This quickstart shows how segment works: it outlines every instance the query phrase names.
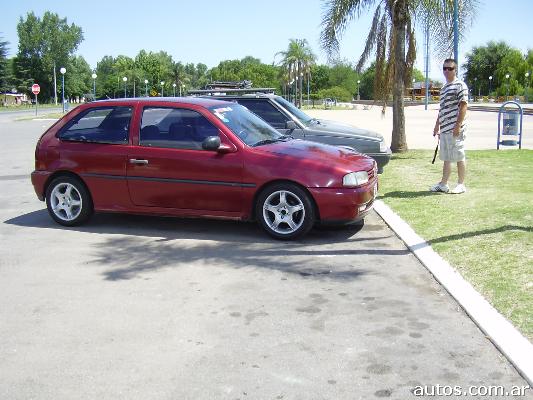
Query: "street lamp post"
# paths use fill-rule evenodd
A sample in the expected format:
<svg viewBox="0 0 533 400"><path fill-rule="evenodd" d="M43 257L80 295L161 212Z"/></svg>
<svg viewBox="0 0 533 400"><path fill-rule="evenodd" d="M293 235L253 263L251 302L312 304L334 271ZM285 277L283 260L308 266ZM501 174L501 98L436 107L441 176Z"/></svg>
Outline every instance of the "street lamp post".
<svg viewBox="0 0 533 400"><path fill-rule="evenodd" d="M309 107L310 101L310 80L311 76L310 69L308 69L307 72L307 101Z"/></svg>
<svg viewBox="0 0 533 400"><path fill-rule="evenodd" d="M66 72L66 68L62 67L60 70L60 72L62 75L62 103L63 115L65 112L65 97L64 80L64 76Z"/></svg>
<svg viewBox="0 0 533 400"><path fill-rule="evenodd" d="M506 98L506 102L508 100L509 92L509 79L510 75L508 74L505 75L505 76L507 84Z"/></svg>
<svg viewBox="0 0 533 400"><path fill-rule="evenodd" d="M93 96L95 100L96 98L96 92L95 85L95 81L97 77L97 74L95 73L92 74L93 84Z"/></svg>
<svg viewBox="0 0 533 400"><path fill-rule="evenodd" d="M475 97L475 89L475 88L477 85L477 77L474 77L474 84L473 91ZM474 97L474 102L475 100L475 99Z"/></svg>
<svg viewBox="0 0 533 400"><path fill-rule="evenodd" d="M164 83L166 82L162 81L160 82L162 90L161 93L161 97L164 97Z"/></svg>
<svg viewBox="0 0 533 400"><path fill-rule="evenodd" d="M488 95L490 99L491 93L491 84L493 77L491 76L489 76L489 91Z"/></svg>
<svg viewBox="0 0 533 400"><path fill-rule="evenodd" d="M172 84L173 88L173 96L176 97L176 83L174 83ZM180 96L181 98L181 94L180 92Z"/></svg>
<svg viewBox="0 0 533 400"><path fill-rule="evenodd" d="M303 106L303 79L304 73L303 75L303 70L300 70L300 79L299 84L300 84L299 88L300 94L300 100L299 98L300 108L304 107Z"/></svg>
<svg viewBox="0 0 533 400"><path fill-rule="evenodd" d="M124 87L124 98L128 97L127 96L127 82L128 78L127 77L123 77Z"/></svg>
<svg viewBox="0 0 533 400"><path fill-rule="evenodd" d="M357 100L360 100L360 80L358 80L357 83Z"/></svg>
<svg viewBox="0 0 533 400"><path fill-rule="evenodd" d="M525 95L525 103L528 103L528 95L529 77L529 72L526 72L525 75L526 84Z"/></svg>
<svg viewBox="0 0 533 400"><path fill-rule="evenodd" d="M416 100L415 99L415 92L414 85L416 80L414 77L412 80L412 101Z"/></svg>
<svg viewBox="0 0 533 400"><path fill-rule="evenodd" d="M148 85L148 80L145 79L144 81L145 85L145 97L148 97L148 90L147 83Z"/></svg>

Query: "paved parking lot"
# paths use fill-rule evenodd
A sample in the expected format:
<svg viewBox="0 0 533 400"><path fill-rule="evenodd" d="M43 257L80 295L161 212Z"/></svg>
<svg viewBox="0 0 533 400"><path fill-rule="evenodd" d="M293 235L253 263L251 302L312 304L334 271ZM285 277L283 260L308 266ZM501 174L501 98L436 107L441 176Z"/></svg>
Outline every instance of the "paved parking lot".
<svg viewBox="0 0 533 400"><path fill-rule="evenodd" d="M414 398L412 391L417 385L462 387L501 385L507 390L527 384L434 280L376 214L371 214L363 227L312 232L300 242L283 243L269 239L255 224L117 215L98 215L86 226L68 229L51 222L42 203L36 199L30 181L35 141L50 122L37 121L15 122L0 119L0 133L4 145L0 150L0 351L0 399L329 399Z"/></svg>

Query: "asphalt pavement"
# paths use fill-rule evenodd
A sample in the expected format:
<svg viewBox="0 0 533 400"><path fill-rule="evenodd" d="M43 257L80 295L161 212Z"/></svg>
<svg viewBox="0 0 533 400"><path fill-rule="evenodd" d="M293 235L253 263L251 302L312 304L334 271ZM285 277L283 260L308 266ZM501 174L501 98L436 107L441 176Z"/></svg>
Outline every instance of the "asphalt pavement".
<svg viewBox="0 0 533 400"><path fill-rule="evenodd" d="M363 227L313 231L297 243L273 241L253 223L99 214L83 227L67 228L55 224L35 195L29 179L36 140L53 121L0 121L0 132L4 145L0 150L0 345L0 399L332 399L413 398L419 386L429 391L450 387L468 391L501 385L507 391L528 385L379 217L372 212ZM533 398L528 390L523 399ZM460 398L485 398L467 395Z"/></svg>

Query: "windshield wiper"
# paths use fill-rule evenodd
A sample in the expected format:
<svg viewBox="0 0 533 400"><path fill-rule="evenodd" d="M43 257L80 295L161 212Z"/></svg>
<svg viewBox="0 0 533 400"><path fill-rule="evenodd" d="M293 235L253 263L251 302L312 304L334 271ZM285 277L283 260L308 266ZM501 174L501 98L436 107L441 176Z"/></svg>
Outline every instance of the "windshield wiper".
<svg viewBox="0 0 533 400"><path fill-rule="evenodd" d="M254 144L253 143L253 147L274 143L280 141L280 139L266 139L259 141Z"/></svg>

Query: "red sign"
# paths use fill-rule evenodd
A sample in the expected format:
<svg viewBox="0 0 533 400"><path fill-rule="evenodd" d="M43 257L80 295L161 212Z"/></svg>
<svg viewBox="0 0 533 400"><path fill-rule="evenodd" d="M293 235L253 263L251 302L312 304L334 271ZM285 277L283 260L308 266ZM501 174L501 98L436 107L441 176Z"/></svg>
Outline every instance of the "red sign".
<svg viewBox="0 0 533 400"><path fill-rule="evenodd" d="M39 94L40 90L40 86L37 84L33 84L32 87L32 93L36 95Z"/></svg>

